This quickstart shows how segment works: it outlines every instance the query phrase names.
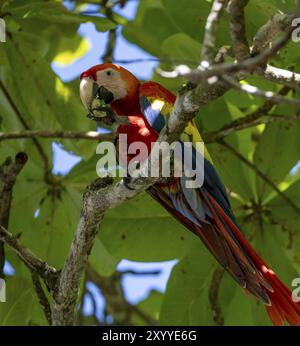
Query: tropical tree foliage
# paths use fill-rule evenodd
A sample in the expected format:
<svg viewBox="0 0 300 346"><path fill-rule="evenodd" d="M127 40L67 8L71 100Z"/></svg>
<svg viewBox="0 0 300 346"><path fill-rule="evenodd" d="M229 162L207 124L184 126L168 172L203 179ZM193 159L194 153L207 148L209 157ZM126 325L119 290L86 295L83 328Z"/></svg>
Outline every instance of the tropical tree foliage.
<svg viewBox="0 0 300 346"><path fill-rule="evenodd" d="M196 236L186 230L144 192L106 213L91 254L78 296L79 315L77 323L85 325L104 323L141 325L156 323L167 325L270 325L262 305L254 299L246 297L233 280L221 269ZM211 1L187 0L140 0L135 20L129 21L114 12L118 6L126 5L126 1L95 1L100 17L84 14L87 1L73 1L73 9L68 11L60 1L20 0L16 1L0 0L0 15L6 22L6 43L0 43L0 135L33 130L87 132L96 129L96 124L86 118L86 112L81 104L78 90L79 80L63 83L50 67L54 61L70 63L82 57L89 49L87 41L77 33L81 23L93 22L98 31L113 31L118 25L126 39L157 58L162 70L173 70L175 65L183 64L193 68L198 67L206 20L211 8ZM279 115L281 120L256 122L242 130L233 130L225 139L232 149L211 140L207 146L220 175L228 189L235 214L245 234L259 252L289 287L292 280L300 275L300 176L295 167L300 158L300 122L295 119L297 108L285 101L266 107L266 100L233 88L222 96L202 106L196 119L198 127L204 135L219 130L226 125L260 111L257 120ZM84 139L31 137L0 140L1 173L8 157L14 158L20 152L27 153L28 160L19 174L13 187L13 198L6 228L25 246L45 262L58 269L63 267L79 220L83 193L87 185L97 178L95 168L98 157L95 153L97 142ZM44 325L48 323L38 297L32 273L9 246L5 246L5 258L14 268L14 275L6 276L7 302L0 305L0 325ZM172 271L165 293L152 291L146 299L133 307L127 302L121 284L123 274L116 271L116 266L123 259L144 262L179 260ZM295 5L293 0L250 0L245 9L247 36L250 43L260 27L276 14L291 12ZM53 174L53 142L59 143L64 149L81 157L81 161L66 175ZM270 60L275 67L296 71L300 69L300 56L299 43L290 42ZM94 299L88 288L89 281L95 283L101 290L106 302L105 316L101 319L83 315L82 306L86 298ZM288 99L297 99L299 94L296 87L284 86L253 74L244 81L261 89L283 94ZM224 11L217 35L217 47L230 47L228 14ZM155 71L152 78L176 92L185 79L165 79ZM45 293L51 307L54 298ZM48 291L42 283L43 293ZM0 275L5 276L1 267Z"/></svg>

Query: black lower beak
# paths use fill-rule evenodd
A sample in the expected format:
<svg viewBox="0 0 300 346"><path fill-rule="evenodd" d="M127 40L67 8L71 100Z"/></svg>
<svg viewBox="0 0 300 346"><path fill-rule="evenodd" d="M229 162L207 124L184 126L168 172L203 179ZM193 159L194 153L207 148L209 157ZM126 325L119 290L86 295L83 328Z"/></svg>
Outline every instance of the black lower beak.
<svg viewBox="0 0 300 346"><path fill-rule="evenodd" d="M99 99L104 101L107 104L109 104L114 101L114 96L112 92L111 92L103 86L100 86L97 91L97 95L96 95Z"/></svg>

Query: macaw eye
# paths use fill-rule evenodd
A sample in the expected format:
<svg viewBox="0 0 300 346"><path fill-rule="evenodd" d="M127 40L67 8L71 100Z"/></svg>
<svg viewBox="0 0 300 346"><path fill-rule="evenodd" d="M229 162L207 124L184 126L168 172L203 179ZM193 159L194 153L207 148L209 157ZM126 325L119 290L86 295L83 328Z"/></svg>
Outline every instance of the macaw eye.
<svg viewBox="0 0 300 346"><path fill-rule="evenodd" d="M113 75L112 74L112 71L106 71L106 75L109 76Z"/></svg>

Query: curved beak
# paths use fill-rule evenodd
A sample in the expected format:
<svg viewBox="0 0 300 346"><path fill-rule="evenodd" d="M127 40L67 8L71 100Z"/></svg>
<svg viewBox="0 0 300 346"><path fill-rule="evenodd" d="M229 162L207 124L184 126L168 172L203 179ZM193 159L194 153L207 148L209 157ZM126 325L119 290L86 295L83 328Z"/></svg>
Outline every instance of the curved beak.
<svg viewBox="0 0 300 346"><path fill-rule="evenodd" d="M90 78L86 77L85 77L81 79L80 86L80 97L83 104L86 108L88 110L89 110L95 97L96 97L99 87L99 85Z"/></svg>

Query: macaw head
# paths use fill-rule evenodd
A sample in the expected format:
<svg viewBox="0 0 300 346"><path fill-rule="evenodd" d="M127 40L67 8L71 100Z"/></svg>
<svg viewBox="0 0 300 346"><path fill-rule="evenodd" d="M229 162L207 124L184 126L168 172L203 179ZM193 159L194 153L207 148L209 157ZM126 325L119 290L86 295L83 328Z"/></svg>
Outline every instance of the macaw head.
<svg viewBox="0 0 300 346"><path fill-rule="evenodd" d="M96 95L107 104L109 104L113 102L130 96L136 94L140 83L136 77L131 73L129 71L118 65L109 63L105 63L94 66L82 73L80 77L81 81L80 86L80 96L85 108L90 109L92 102Z"/></svg>

